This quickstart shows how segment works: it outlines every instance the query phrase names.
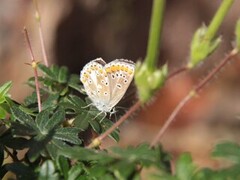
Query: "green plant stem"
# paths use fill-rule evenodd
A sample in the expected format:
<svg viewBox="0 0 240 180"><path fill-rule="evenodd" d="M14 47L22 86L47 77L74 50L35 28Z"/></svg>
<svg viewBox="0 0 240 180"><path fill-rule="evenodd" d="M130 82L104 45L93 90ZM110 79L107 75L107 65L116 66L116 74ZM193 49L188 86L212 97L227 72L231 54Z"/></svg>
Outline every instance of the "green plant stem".
<svg viewBox="0 0 240 180"><path fill-rule="evenodd" d="M214 37L217 31L222 23L222 22L224 18L227 14L229 9L230 9L231 6L234 1L235 0L223 0L221 5L211 22L209 26L208 27L207 31L205 35L205 39L210 40L212 40Z"/></svg>
<svg viewBox="0 0 240 180"><path fill-rule="evenodd" d="M217 66L201 81L194 89L190 91L186 97L180 102L170 115L168 119L166 121L163 126L159 131L151 143L151 147L155 146L157 143L161 138L172 123L178 114L185 105L198 93L202 90L205 86L227 63L228 62L232 59L233 59L237 56L238 52L236 49L233 49L221 62L218 66Z"/></svg>
<svg viewBox="0 0 240 180"><path fill-rule="evenodd" d="M154 0L153 3L152 9L151 20L149 35L148 41L147 52L145 59L146 62L148 67L150 70L154 70L156 68L156 64L159 54L160 38L162 26L164 9L165 5L165 0Z"/></svg>

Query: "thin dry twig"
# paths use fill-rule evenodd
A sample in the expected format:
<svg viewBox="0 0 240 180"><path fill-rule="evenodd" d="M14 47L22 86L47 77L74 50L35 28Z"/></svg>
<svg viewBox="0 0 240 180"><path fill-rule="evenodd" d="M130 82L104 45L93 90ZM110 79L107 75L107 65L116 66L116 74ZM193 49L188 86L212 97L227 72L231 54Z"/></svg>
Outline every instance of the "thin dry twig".
<svg viewBox="0 0 240 180"><path fill-rule="evenodd" d="M160 141L161 138L174 120L183 107L201 90L202 90L209 81L226 65L226 63L232 59L237 56L238 52L236 49L234 49L222 60L220 64L213 69L195 88L191 91L189 93L177 106L166 121L162 128L159 131L152 141L150 146L152 147L156 145L158 141Z"/></svg>
<svg viewBox="0 0 240 180"><path fill-rule="evenodd" d="M36 61L33 53L31 44L29 38L28 32L25 26L24 28L24 33L28 47L30 54L31 60L31 64L28 64L27 62L27 64L32 66L34 73L35 82L36 90L37 97L38 103L38 109L40 113L42 110L41 102L40 89L38 79L37 63Z"/></svg>
<svg viewBox="0 0 240 180"><path fill-rule="evenodd" d="M139 101L137 101L121 118L106 131L102 134L93 140L91 144L88 145L88 148L93 148L99 146L104 138L105 138L110 134L117 128L125 121L127 120L129 116L139 109L141 106L141 102Z"/></svg>
<svg viewBox="0 0 240 180"><path fill-rule="evenodd" d="M46 48L45 47L43 35L41 21L41 17L40 12L38 6L37 0L34 0L35 8L36 12L35 13L35 17L38 23L39 36L41 45L42 55L43 53L44 64L48 67L49 65L46 52Z"/></svg>

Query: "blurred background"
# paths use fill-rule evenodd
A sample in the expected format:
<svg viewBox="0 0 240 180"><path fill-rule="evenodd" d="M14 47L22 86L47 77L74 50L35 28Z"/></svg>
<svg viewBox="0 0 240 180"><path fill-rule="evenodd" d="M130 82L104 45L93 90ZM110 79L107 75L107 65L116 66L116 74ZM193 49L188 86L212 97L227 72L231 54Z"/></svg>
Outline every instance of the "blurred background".
<svg viewBox="0 0 240 180"><path fill-rule="evenodd" d="M91 60L100 56L108 62L117 58L124 58L136 61L145 58L152 1L138 0L70 0L66 1L52 0L41 0L39 3L45 44L50 64L66 65L72 73L78 74L84 65ZM221 162L210 160L210 151L217 142L224 140L240 141L240 63L238 58L227 65L203 90L198 97L189 102L177 117L174 123L161 140L165 149L176 155L187 151L192 153L195 162L201 166L221 167ZM219 31L223 41L215 53L209 57L205 63L190 72L183 73L168 81L164 87L154 99L130 120L121 127L121 137L120 146L134 145L142 142L151 141L175 107L195 85L211 71L224 57L231 50L234 39L234 31L236 22L240 15L240 1L235 1ZM43 61L38 33L38 25L34 18L35 8L32 1L22 0L14 1L0 0L0 84L9 80L13 80L12 97L18 101L22 101L26 95L30 94L32 90L25 84L26 80L33 75L31 67L23 64L30 61L30 59L22 31L25 25L28 29L34 53L38 60ZM159 66L165 63L169 64L169 72L173 71L185 65L188 60L190 43L194 32L203 24L208 24L222 1L218 0L213 1L205 0L168 0L166 6L160 51ZM131 88L123 101L127 108L136 101L135 88ZM108 146L115 144L110 140L106 140L103 145Z"/></svg>

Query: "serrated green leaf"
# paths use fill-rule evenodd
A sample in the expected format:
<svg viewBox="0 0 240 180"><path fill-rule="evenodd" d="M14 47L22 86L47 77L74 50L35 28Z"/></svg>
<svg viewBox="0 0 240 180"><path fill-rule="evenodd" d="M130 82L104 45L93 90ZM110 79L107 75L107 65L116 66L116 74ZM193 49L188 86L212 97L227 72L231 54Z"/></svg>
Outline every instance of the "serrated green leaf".
<svg viewBox="0 0 240 180"><path fill-rule="evenodd" d="M192 161L192 159L190 155L191 154L185 153L181 155L178 159L176 163L176 176L178 180L191 180L196 170L196 168Z"/></svg>
<svg viewBox="0 0 240 180"><path fill-rule="evenodd" d="M37 104L37 97L36 92L33 92L32 94L24 99L24 104L27 106L34 104Z"/></svg>
<svg viewBox="0 0 240 180"><path fill-rule="evenodd" d="M58 180L59 179L59 175L55 172L55 168L54 163L50 160L46 160L48 161L45 161L42 165L40 169L39 176L39 180L56 180L54 179Z"/></svg>
<svg viewBox="0 0 240 180"><path fill-rule="evenodd" d="M101 127L99 123L100 122L98 122L94 119L89 119L88 121L90 125L95 132L99 134L100 132L101 134Z"/></svg>
<svg viewBox="0 0 240 180"><path fill-rule="evenodd" d="M5 97L10 89L12 85L12 82L10 81L5 83L1 86L0 87L0 104L4 102L5 101Z"/></svg>
<svg viewBox="0 0 240 180"><path fill-rule="evenodd" d="M46 66L42 64L38 64L38 67L47 77L52 79L53 80L57 80L56 76L57 78L57 74L54 74L54 72L52 72L52 70L47 67Z"/></svg>
<svg viewBox="0 0 240 180"><path fill-rule="evenodd" d="M48 129L45 128L47 127L45 127L47 123L49 120L50 111L48 110L44 110L42 111L37 115L36 120L36 124L41 133L44 135L48 133Z"/></svg>
<svg viewBox="0 0 240 180"><path fill-rule="evenodd" d="M32 117L24 112L19 108L16 106L12 106L11 108L12 114L14 117L16 119L22 124L26 125L32 128L33 129L37 129L37 128Z"/></svg>
<svg viewBox="0 0 240 180"><path fill-rule="evenodd" d="M64 128L58 128L55 133L54 138L57 139L68 142L74 144L78 145L82 143L83 142L79 139L78 134L80 131L80 129L72 127L66 127Z"/></svg>
<svg viewBox="0 0 240 180"><path fill-rule="evenodd" d="M82 109L85 105L86 107L86 103L79 97L74 95L70 95L70 100L74 105L80 109Z"/></svg>
<svg viewBox="0 0 240 180"><path fill-rule="evenodd" d="M21 124L17 122L12 122L11 125L12 130L15 136L32 136L37 135L38 131L37 129L33 129L32 127Z"/></svg>
<svg viewBox="0 0 240 180"><path fill-rule="evenodd" d="M236 143L232 142L223 142L225 143L217 144L215 147L212 153L212 156L217 157L225 158L226 159L240 164L240 145Z"/></svg>
<svg viewBox="0 0 240 180"><path fill-rule="evenodd" d="M51 108L53 110L58 104L59 94L51 94L42 104L42 110L48 109Z"/></svg>
<svg viewBox="0 0 240 180"><path fill-rule="evenodd" d="M60 172L64 177L64 179L68 179L68 173L70 166L69 168L69 164L68 159L63 156L59 156L57 159L56 163L57 163L58 168L60 171Z"/></svg>
<svg viewBox="0 0 240 180"><path fill-rule="evenodd" d="M63 66L61 67L60 68L58 76L58 82L62 83L66 83L68 78L68 71L67 67Z"/></svg>
<svg viewBox="0 0 240 180"><path fill-rule="evenodd" d="M52 116L51 118L43 122L45 123L43 123L44 125L43 129L47 132L51 131L53 129L63 121L65 120L65 113L63 109L61 108L59 108Z"/></svg>

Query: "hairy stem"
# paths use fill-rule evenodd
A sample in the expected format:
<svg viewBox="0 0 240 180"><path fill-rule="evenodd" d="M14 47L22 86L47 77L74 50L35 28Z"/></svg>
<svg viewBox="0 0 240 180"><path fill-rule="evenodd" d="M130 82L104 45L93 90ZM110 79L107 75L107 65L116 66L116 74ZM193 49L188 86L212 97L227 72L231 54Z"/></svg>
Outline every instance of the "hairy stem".
<svg viewBox="0 0 240 180"><path fill-rule="evenodd" d="M43 54L44 64L48 67L49 65L47 57L46 50L44 42L43 34L42 30L41 19L40 12L38 7L37 0L34 0L35 7L36 11L35 13L35 17L38 23L38 27L40 40L42 53Z"/></svg>
<svg viewBox="0 0 240 180"><path fill-rule="evenodd" d="M24 29L24 33L28 47L30 54L31 59L31 63L30 65L32 66L34 73L35 82L36 90L38 105L38 109L40 113L42 109L41 102L40 89L38 79L37 63L36 61L33 53L31 44L29 38L28 32L25 26Z"/></svg>
<svg viewBox="0 0 240 180"><path fill-rule="evenodd" d="M222 60L220 64L213 69L197 86L191 91L189 93L177 106L166 121L162 128L159 131L151 143L151 147L155 146L157 143L161 138L174 120L183 107L201 90L205 87L205 86L226 64L229 61L237 56L238 52L236 49L234 49Z"/></svg>
<svg viewBox="0 0 240 180"><path fill-rule="evenodd" d="M131 115L137 110L141 107L141 102L139 101L137 101L121 118L106 131L102 134L93 140L91 144L87 146L89 147L87 148L90 148L98 146L104 138L105 138L110 134L117 128L125 121L127 120L130 115Z"/></svg>

